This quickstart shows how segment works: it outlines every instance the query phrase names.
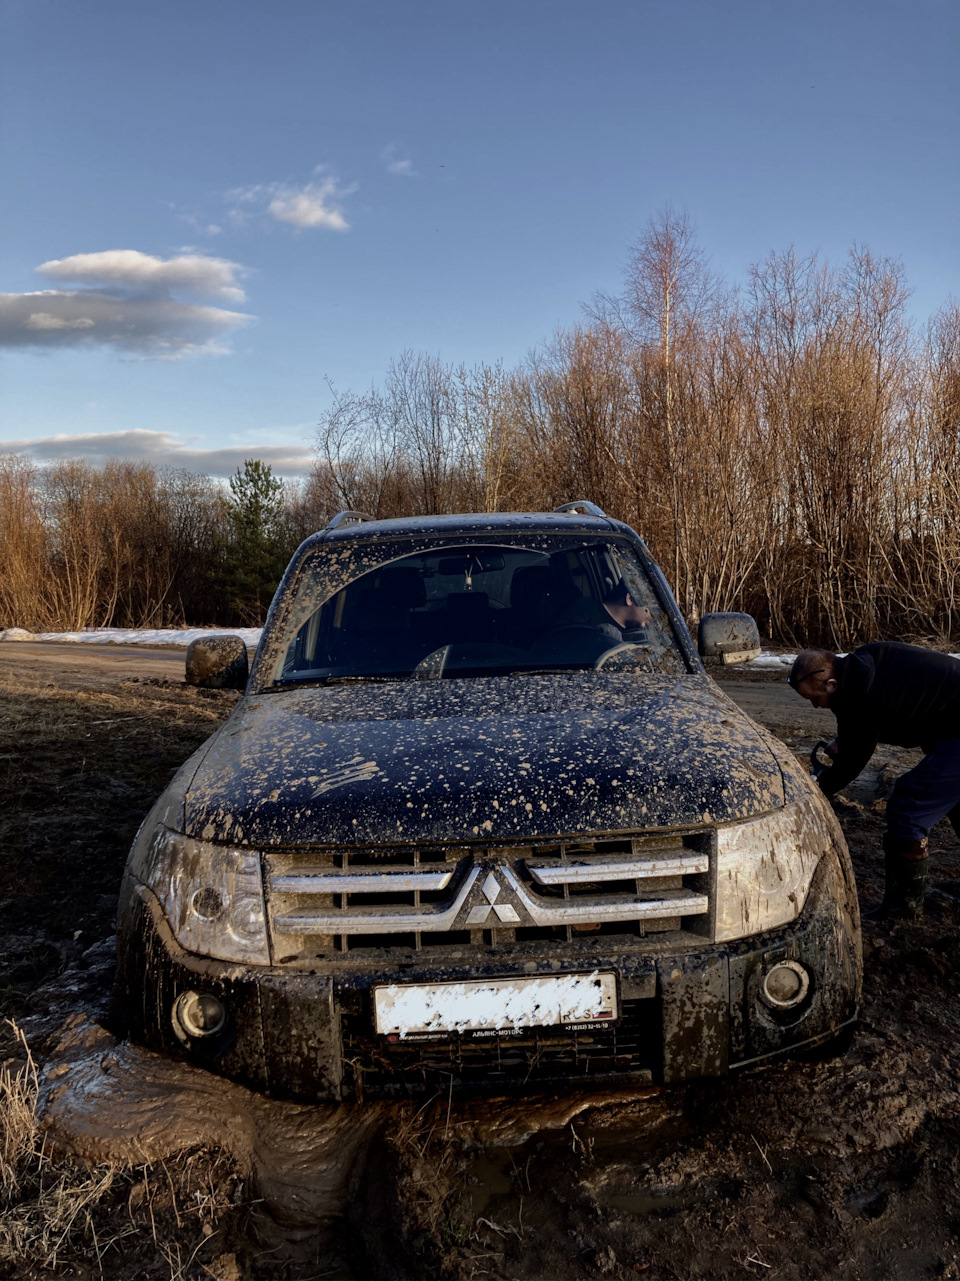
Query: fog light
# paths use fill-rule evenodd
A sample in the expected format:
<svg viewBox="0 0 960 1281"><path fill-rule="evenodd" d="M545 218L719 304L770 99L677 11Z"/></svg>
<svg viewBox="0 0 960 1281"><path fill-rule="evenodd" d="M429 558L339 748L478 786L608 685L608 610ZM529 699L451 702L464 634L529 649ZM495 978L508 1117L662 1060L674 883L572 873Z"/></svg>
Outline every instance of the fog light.
<svg viewBox="0 0 960 1281"><path fill-rule="evenodd" d="M809 974L802 965L794 961L783 961L772 967L763 978L762 990L765 1000L773 1007L781 1010L794 1008L803 1002L809 990Z"/></svg>
<svg viewBox="0 0 960 1281"><path fill-rule="evenodd" d="M179 1025L188 1036L196 1038L208 1037L220 1031L226 1023L226 1011L223 1005L215 996L193 992L186 992L179 997L174 1008L174 1023Z"/></svg>

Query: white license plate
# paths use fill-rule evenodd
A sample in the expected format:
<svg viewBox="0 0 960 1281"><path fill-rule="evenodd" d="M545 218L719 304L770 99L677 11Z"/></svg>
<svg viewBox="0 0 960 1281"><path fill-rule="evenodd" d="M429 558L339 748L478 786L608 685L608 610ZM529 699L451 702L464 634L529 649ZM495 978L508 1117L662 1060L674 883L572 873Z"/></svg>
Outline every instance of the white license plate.
<svg viewBox="0 0 960 1281"><path fill-rule="evenodd" d="M432 985L388 985L374 988L376 1032L402 1039L411 1035L494 1031L612 1021L618 1016L615 974L596 971L589 973L443 983Z"/></svg>

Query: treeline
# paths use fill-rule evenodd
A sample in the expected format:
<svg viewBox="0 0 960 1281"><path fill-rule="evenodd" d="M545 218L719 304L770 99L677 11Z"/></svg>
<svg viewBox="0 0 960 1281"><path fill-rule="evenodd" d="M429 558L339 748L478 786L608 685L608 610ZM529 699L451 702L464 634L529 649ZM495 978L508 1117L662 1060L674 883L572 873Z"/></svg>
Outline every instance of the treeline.
<svg viewBox="0 0 960 1281"><path fill-rule="evenodd" d="M667 213L653 221L631 252L621 294L594 298L581 321L514 370L453 368L409 352L391 366L380 389L341 397L320 423L318 468L311 484L324 510L350 506L378 516L462 510L547 509L575 498L589 498L639 530L664 568L688 619L715 608L753 612L765 634L785 643L822 643L838 647L879 637L908 637L942 643L960 638L960 307L949 305L921 331L909 322L902 266L855 246L839 270L790 252L773 254L751 270L745 288L732 290L709 272L686 219Z"/></svg>
<svg viewBox="0 0 960 1281"><path fill-rule="evenodd" d="M316 467L301 485L284 487L261 463L248 462L225 489L205 477L116 462L99 471L75 461L37 470L22 458L0 459L0 624L49 630L87 625L236 624L260 622L285 561L300 540L342 507L385 516L473 510L541 510L586 497L639 530L661 563L689 619L715 608L753 612L765 634L785 643L823 643L839 647L881 636L946 642L960 640L960 307L949 305L921 329L909 321L902 266L855 246L840 269L789 252L773 254L751 270L745 287L733 289L710 273L686 219L668 212L652 221L630 253L620 294L593 298L579 322L517 366L452 367L428 356L405 352L371 392L341 394L319 424Z"/></svg>
<svg viewBox="0 0 960 1281"><path fill-rule="evenodd" d="M261 622L292 550L316 525L305 507L306 487L286 486L261 462L250 459L225 488L205 476L138 463L112 461L100 470L80 461L60 462L41 470L19 455L0 456L0 627L17 626L37 631L106 626L158 628L192 624L255 625Z"/></svg>

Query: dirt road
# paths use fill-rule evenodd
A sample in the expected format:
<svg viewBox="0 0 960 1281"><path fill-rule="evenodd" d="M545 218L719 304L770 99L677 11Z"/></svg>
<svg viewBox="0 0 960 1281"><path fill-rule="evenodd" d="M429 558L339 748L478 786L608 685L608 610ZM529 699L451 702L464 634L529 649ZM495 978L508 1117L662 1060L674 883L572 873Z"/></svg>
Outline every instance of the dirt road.
<svg viewBox="0 0 960 1281"><path fill-rule="evenodd" d="M86 680L93 689L134 676L174 679L182 677L185 655L184 648L81 643L29 642L6 642L0 648L0 672L12 676L25 675L29 681L45 673L65 688L76 688L79 680Z"/></svg>
<svg viewBox="0 0 960 1281"><path fill-rule="evenodd" d="M177 766L229 711L235 696L182 685L183 651L65 645L0 645L0 775L5 803L0 821L0 1000L19 1021L53 1083L51 1110L70 1129L83 1105L87 1156L113 1162L110 1189L87 1207L98 1241L112 1240L102 1270L111 1277L214 1276L219 1281L287 1275L364 1279L487 1278L960 1278L960 920L960 847L947 825L933 833L933 881L926 924L867 934L864 1013L855 1044L842 1059L761 1067L722 1081L607 1098L585 1095L466 1105L445 1099L351 1113L278 1104L114 1042L101 1027L110 980L112 919L123 859L136 825ZM866 902L878 897L884 796L912 754L888 750L837 805ZM802 755L834 728L830 713L815 713L776 676L724 672L721 683L737 702ZM59 1262L82 1275L99 1276L89 1230L65 1236ZM60 1275L22 1244L6 1255L0 1225L0 1276ZM42 1180L24 1177L6 1219L41 1215ZM3 1053L16 1063L19 1048L9 1035ZM206 1206L189 1218L183 1206Z"/></svg>

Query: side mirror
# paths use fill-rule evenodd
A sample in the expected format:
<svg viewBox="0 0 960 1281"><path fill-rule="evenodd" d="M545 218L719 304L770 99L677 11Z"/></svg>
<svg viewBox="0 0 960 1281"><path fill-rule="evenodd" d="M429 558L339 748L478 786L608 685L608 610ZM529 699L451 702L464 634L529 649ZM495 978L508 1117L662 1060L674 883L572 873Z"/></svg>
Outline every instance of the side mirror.
<svg viewBox="0 0 960 1281"><path fill-rule="evenodd" d="M195 639L188 647L186 657L186 682L195 686L212 689L245 689L249 673L247 650L243 640L238 635L228 634Z"/></svg>
<svg viewBox="0 0 960 1281"><path fill-rule="evenodd" d="M698 650L707 665L729 665L745 662L757 657L762 653L757 625L751 615L735 612L716 612L705 614L700 620L698 632Z"/></svg>

